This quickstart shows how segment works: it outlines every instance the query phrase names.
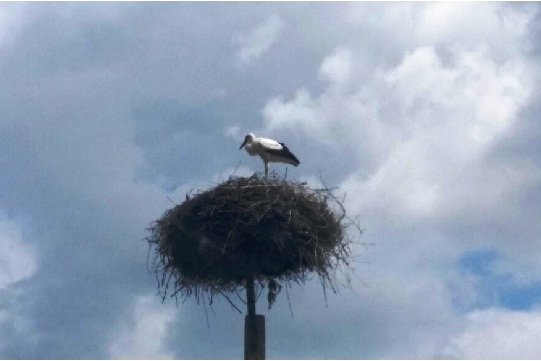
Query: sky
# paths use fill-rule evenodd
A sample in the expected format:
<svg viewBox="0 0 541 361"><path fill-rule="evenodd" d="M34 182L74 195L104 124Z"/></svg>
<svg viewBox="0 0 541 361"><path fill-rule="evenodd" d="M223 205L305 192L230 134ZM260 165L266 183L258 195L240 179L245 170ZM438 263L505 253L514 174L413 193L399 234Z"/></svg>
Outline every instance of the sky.
<svg viewBox="0 0 541 361"><path fill-rule="evenodd" d="M0 3L0 358L79 359L242 359L244 318L220 298L207 308L190 299L176 305L173 299L160 300L153 272L147 271L147 227L193 189L204 190L233 175L244 176L263 171L263 162L237 149L247 132L284 141L301 161L299 168L287 167L288 177L318 187L320 176L345 196L348 213L358 216L364 234L356 240L351 285L325 297L317 279L280 295L270 311L262 299L257 311L266 316L266 353L268 358L320 359L541 358L541 155L541 10L538 3L481 2L426 3L67 3ZM283 175L287 166L273 163L270 168Z"/></svg>

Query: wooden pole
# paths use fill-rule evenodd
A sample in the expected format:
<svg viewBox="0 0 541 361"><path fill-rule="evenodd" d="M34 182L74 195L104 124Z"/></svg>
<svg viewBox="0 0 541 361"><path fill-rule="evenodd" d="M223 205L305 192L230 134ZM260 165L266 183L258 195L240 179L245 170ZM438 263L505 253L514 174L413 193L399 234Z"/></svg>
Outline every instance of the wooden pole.
<svg viewBox="0 0 541 361"><path fill-rule="evenodd" d="M263 315L256 315L256 306L254 280L252 276L246 279L247 303L247 314L245 317L245 328L244 351L244 360L261 360L265 359L265 319Z"/></svg>

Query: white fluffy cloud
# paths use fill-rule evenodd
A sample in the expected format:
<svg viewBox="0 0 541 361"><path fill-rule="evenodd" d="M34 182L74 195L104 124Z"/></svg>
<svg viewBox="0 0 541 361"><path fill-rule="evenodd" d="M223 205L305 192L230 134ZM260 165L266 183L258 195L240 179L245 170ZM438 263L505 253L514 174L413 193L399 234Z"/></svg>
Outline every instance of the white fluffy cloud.
<svg viewBox="0 0 541 361"><path fill-rule="evenodd" d="M453 337L442 353L444 357L467 359L538 359L541 354L541 313L538 309L530 312L513 311L492 308L485 310L474 311L467 316L463 330Z"/></svg>
<svg viewBox="0 0 541 361"><path fill-rule="evenodd" d="M299 129L311 138L332 146L345 147L357 154L368 154L366 162L343 183L352 194L364 195L354 199L354 208L365 214L388 212L416 217L453 215L459 217L501 206L515 191L539 182L541 173L529 164L501 164L495 161L487 163L487 154L498 140L518 121L517 114L528 99L533 81L525 64L514 58L500 64L481 50L455 52L450 65L446 65L433 47L418 47L405 55L401 63L390 69L377 69L370 78L352 78L352 50L340 49L323 60L320 73L329 86L317 96L301 88L289 101L278 96L268 102L264 110L267 129Z"/></svg>
<svg viewBox="0 0 541 361"><path fill-rule="evenodd" d="M515 55L523 50L524 42L528 29L528 23L534 18L536 11L529 6L512 8L512 4L484 4L473 2L441 2L429 4L419 11L415 32L418 41L423 44L456 48L473 49L482 48L490 52L490 55L500 59Z"/></svg>
<svg viewBox="0 0 541 361"><path fill-rule="evenodd" d="M285 22L279 15L273 14L263 23L256 27L256 28L245 34L235 36L233 40L239 47L237 55L238 59L241 64L247 64L258 58L272 46L278 39L285 27Z"/></svg>
<svg viewBox="0 0 541 361"><path fill-rule="evenodd" d="M174 358L173 353L165 347L165 342L169 325L175 320L175 316L176 310L170 305L167 307L159 302L158 298L154 295L148 296L141 296L137 298L133 307L131 320L122 324L118 332L114 335L109 347L109 357L113 359L170 359Z"/></svg>
<svg viewBox="0 0 541 361"><path fill-rule="evenodd" d="M495 196L508 189L517 189L513 179L507 181L498 177L499 171L492 172L484 166L485 156L490 147L516 120L517 113L529 93L528 77L516 63L499 67L479 54L465 53L459 54L456 67L446 68L441 65L436 54L430 48L421 48L406 56L402 64L384 75L388 93L380 94L380 98L386 97L391 100L397 113L391 133L397 134L397 139L388 146L389 151L373 175L366 181L358 182L361 193L375 198L369 207L378 206L376 199L385 197L391 202L389 206L400 212L406 212L415 215L432 215L436 212L446 212L449 206L460 207L457 213L470 209L471 202L499 202ZM500 188L489 194L488 200L481 194L473 199L474 194L463 195L462 192L471 187L472 182L479 181L475 188L486 190L483 180L476 177L475 169L495 176L486 185ZM389 119L377 119L376 122L386 123ZM529 170L519 170L526 176ZM527 183L530 178L521 178ZM488 204L488 209L496 204ZM349 178L346 182L356 181Z"/></svg>

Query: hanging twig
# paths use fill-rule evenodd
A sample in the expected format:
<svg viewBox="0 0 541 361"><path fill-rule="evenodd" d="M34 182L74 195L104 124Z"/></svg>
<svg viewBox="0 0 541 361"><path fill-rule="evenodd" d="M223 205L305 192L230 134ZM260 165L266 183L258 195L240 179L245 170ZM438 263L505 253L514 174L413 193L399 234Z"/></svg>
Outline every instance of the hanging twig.
<svg viewBox="0 0 541 361"><path fill-rule="evenodd" d="M288 303L290 311L292 318L294 317L294 316L291 303L288 290L289 288L289 283L287 283L286 286L286 296Z"/></svg>
<svg viewBox="0 0 541 361"><path fill-rule="evenodd" d="M229 303L231 307L241 314L243 313L230 299L224 292L220 291L219 292Z"/></svg>

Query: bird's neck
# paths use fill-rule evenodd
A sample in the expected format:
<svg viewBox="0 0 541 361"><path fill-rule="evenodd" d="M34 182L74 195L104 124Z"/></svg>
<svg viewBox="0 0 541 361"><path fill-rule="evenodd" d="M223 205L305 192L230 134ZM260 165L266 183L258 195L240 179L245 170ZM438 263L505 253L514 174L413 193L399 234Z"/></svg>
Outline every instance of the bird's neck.
<svg viewBox="0 0 541 361"><path fill-rule="evenodd" d="M255 155L256 153L256 151L253 143L247 143L245 147L247 152L251 155Z"/></svg>

